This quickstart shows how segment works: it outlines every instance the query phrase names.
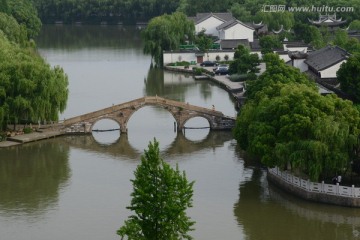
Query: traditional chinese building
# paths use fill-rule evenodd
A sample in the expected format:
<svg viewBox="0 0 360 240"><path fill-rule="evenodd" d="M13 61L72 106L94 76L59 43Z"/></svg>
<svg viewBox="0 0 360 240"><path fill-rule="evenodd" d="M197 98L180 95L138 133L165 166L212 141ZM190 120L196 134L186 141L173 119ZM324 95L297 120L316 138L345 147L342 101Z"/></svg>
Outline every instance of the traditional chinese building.
<svg viewBox="0 0 360 240"><path fill-rule="evenodd" d="M336 13L332 15L319 15L319 19L315 21L309 19L309 22L314 25L318 27L324 26L330 28L328 29L333 30L345 24L346 22L346 20L342 20L342 18L337 19L336 14Z"/></svg>

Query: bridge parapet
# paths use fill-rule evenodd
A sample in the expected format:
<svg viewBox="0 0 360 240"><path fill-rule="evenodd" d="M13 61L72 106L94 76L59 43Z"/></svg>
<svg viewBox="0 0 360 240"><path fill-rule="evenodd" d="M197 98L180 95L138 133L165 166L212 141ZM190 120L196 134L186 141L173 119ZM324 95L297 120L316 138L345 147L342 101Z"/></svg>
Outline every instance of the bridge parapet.
<svg viewBox="0 0 360 240"><path fill-rule="evenodd" d="M188 103L180 102L155 96L150 96L146 97L140 98L128 102L116 105L92 112L64 120L62 125L65 132L69 132L86 133L90 133L94 124L101 119L111 119L115 121L120 125L120 129L122 133L127 133L127 124L133 113L144 106L153 105L162 107L170 112L173 116L177 124L177 129L182 130L189 119L196 117L202 117L209 121L210 129L217 130L224 130L233 128L235 124L235 118L226 116L221 112L215 110L192 105Z"/></svg>

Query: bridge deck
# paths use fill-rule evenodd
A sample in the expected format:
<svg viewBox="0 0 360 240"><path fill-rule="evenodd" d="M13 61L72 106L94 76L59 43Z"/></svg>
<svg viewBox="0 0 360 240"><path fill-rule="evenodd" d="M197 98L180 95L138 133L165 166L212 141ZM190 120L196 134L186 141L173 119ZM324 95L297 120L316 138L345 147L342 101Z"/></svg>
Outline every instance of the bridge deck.
<svg viewBox="0 0 360 240"><path fill-rule="evenodd" d="M71 125L75 123L84 121L100 116L113 113L113 112L120 111L123 109L134 107L141 105L155 105L171 107L176 107L200 113L203 113L219 117L223 117L231 119L236 119L232 117L225 116L222 112L206 108L193 105L186 103L168 99L156 96L148 96L140 98L134 100L109 107L96 111L81 115L71 118L64 120L63 124L66 126Z"/></svg>

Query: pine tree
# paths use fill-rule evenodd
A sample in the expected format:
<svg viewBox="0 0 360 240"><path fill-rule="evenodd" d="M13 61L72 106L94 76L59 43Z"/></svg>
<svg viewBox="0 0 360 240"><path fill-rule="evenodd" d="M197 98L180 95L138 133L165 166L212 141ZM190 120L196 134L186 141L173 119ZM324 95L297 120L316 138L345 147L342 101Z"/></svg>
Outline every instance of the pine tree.
<svg viewBox="0 0 360 240"><path fill-rule="evenodd" d="M126 207L134 212L124 224L116 233L123 239L126 235L129 240L163 240L192 239L192 237L187 233L193 229L194 222L187 216L186 211L188 207L192 207L193 186L194 182L188 182L185 172L180 172L177 165L174 170L161 158L159 150L159 144L155 138L153 143L149 143L148 147L141 159L141 163L134 172L135 179L131 180L133 187L131 206Z"/></svg>

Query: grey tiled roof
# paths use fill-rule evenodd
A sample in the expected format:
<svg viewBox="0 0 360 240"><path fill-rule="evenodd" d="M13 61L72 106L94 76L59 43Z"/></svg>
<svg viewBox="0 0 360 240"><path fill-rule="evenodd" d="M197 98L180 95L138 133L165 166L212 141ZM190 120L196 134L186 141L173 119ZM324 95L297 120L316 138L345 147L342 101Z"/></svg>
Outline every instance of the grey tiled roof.
<svg viewBox="0 0 360 240"><path fill-rule="evenodd" d="M215 28L218 30L224 29L224 30L232 27L233 26L237 25L235 24L240 24L250 29L254 30L255 29L251 26L247 25L244 23L236 19L232 19L232 20L226 22Z"/></svg>
<svg viewBox="0 0 360 240"><path fill-rule="evenodd" d="M231 39L227 40L221 40L220 43L221 49L235 49L241 44L247 47L249 47L249 43L248 39Z"/></svg>
<svg viewBox="0 0 360 240"><path fill-rule="evenodd" d="M317 71L320 71L332 66L346 59L347 59L350 54L348 52L341 48L336 46L328 46L321 49L309 53L309 55L305 61L305 63Z"/></svg>
<svg viewBox="0 0 360 240"><path fill-rule="evenodd" d="M234 18L230 12L217 13L213 13L209 12L211 13L196 13L198 14L194 17L189 17L190 20L192 20L197 24L213 16L214 17L219 19L225 22L229 21Z"/></svg>

